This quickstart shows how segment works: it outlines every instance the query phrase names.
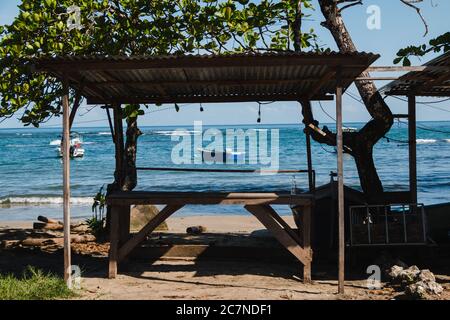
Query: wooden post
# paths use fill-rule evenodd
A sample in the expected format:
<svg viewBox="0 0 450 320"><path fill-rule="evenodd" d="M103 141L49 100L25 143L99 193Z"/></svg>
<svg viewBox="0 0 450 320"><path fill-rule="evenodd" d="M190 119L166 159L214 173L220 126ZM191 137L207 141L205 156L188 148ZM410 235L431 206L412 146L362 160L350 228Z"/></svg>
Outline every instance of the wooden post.
<svg viewBox="0 0 450 320"><path fill-rule="evenodd" d="M310 257L310 261L304 265L303 275L303 279L304 283L311 283L311 264L312 260L311 239L311 213L312 209L311 206L304 206L302 211L302 216L303 238L303 249L308 253Z"/></svg>
<svg viewBox="0 0 450 320"><path fill-rule="evenodd" d="M409 174L410 196L410 200L412 204L417 204L417 169L416 146L416 97L413 95L408 96L408 97L408 130L409 152Z"/></svg>
<svg viewBox="0 0 450 320"><path fill-rule="evenodd" d="M121 188L125 178L124 161L124 145L122 117L122 112L120 104L113 104L114 130L115 156L116 163L115 176L119 188ZM118 222L118 241L120 245L128 241L130 234L130 206L120 206L115 209L120 211Z"/></svg>
<svg viewBox="0 0 450 320"><path fill-rule="evenodd" d="M309 192L313 193L314 192L315 192L314 178L313 175L312 158L311 149L311 138L309 133L306 133L306 138L307 158L308 173L309 187Z"/></svg>
<svg viewBox="0 0 450 320"><path fill-rule="evenodd" d="M117 275L118 254L119 244L119 213L120 215L119 207L113 205L111 208L110 242L109 261L109 268L108 277L113 280Z"/></svg>
<svg viewBox="0 0 450 320"><path fill-rule="evenodd" d="M336 101L336 120L337 142L337 168L338 190L338 215L339 237L338 246L339 250L338 285L338 290L339 294L344 294L344 278L345 256L345 229L344 222L345 224L344 209L344 191L343 168L343 150L342 107L342 96L343 90L341 85L340 72L337 76Z"/></svg>
<svg viewBox="0 0 450 320"><path fill-rule="evenodd" d="M62 100L63 108L63 142L62 146L63 160L63 206L64 238L64 279L68 287L72 288L71 269L71 254L70 223L70 126L69 93L69 89L67 77L68 76L64 75L63 86L63 96Z"/></svg>

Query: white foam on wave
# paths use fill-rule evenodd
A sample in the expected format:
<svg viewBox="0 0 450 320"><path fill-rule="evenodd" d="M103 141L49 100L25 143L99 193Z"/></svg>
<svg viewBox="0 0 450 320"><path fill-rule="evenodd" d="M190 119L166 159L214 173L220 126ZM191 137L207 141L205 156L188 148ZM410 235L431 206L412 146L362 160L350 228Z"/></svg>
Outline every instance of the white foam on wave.
<svg viewBox="0 0 450 320"><path fill-rule="evenodd" d="M98 132L97 135L111 135L111 132Z"/></svg>
<svg viewBox="0 0 450 320"><path fill-rule="evenodd" d="M51 197L53 196L45 197L41 197L35 196L25 197L27 196L22 197L9 197L0 199L0 204L23 205L32 205L55 204L63 204L63 197ZM76 205L92 205L93 201L92 197L71 197L71 204Z"/></svg>
<svg viewBox="0 0 450 320"><path fill-rule="evenodd" d="M54 140L49 143L49 145L54 145L52 146L56 145L60 145L61 144L61 140L59 139L55 140Z"/></svg>
<svg viewBox="0 0 450 320"><path fill-rule="evenodd" d="M426 144L435 143L438 141L435 139L417 139L416 142L418 144Z"/></svg>
<svg viewBox="0 0 450 320"><path fill-rule="evenodd" d="M200 134L201 132L197 130L174 130L172 131L157 131L153 132L159 135L170 136L186 136L196 134Z"/></svg>

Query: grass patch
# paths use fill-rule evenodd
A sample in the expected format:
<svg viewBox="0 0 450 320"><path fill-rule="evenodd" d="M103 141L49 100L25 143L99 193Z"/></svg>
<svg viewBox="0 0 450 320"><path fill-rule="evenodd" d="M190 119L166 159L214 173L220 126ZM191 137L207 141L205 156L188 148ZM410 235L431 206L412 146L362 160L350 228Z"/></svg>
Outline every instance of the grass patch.
<svg viewBox="0 0 450 320"><path fill-rule="evenodd" d="M13 275L0 275L0 300L45 300L69 298L76 295L73 291L68 289L63 279L50 273L46 273L29 265L20 278Z"/></svg>

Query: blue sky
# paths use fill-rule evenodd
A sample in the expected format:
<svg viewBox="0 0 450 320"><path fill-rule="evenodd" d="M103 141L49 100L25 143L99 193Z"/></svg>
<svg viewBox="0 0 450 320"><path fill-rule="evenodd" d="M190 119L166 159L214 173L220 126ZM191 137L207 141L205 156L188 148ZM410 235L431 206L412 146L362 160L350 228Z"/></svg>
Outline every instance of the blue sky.
<svg viewBox="0 0 450 320"><path fill-rule="evenodd" d="M344 18L347 26L359 51L366 51L381 54L381 58L374 65L391 65L398 49L411 44L420 44L425 43L431 38L450 30L450 21L448 17L450 10L450 0L426 0L420 6L429 25L429 34L423 38L424 27L414 10L405 6L398 0L364 0L364 5L351 8L344 12ZM140 125L192 125L194 120L202 120L206 125L215 124L255 124L257 117L257 103L233 103L231 104L208 104L204 105L205 112L201 113L197 104L187 105L182 105L179 113L175 112L174 108L160 107L151 107L151 110L161 110L157 112L151 112L139 119ZM288 103L284 102L262 106L262 124L276 124L295 123L301 121L300 107L296 102ZM450 120L450 101L432 105L445 111L423 105L418 105L418 120L425 121ZM107 126L104 110L96 108L87 113L90 108L84 105L75 120L75 126ZM365 122L370 118L364 106L346 95L344 99L344 122ZM316 10L308 21L304 22L305 28L314 27L324 45L336 49L334 42L328 31L319 25L323 19L316 0L314 0ZM0 6L0 24L9 24L18 13L17 6L20 0L2 0ZM365 24L369 16L366 12L369 5L378 5L381 10L381 30L369 30ZM407 107L406 103L392 98L386 100L394 113L405 113ZM22 125L17 121L16 117L0 123L0 128L20 127ZM315 104L315 116L321 122L333 121ZM334 102L324 102L323 106L330 115L334 117ZM42 127L59 126L61 119L56 117ZM431 54L422 61L414 59L413 64L421 64L433 58ZM353 86L349 89L350 93L356 94L356 90ZM431 98L422 98L418 101L431 101ZM376 83L381 88L386 82L380 82Z"/></svg>

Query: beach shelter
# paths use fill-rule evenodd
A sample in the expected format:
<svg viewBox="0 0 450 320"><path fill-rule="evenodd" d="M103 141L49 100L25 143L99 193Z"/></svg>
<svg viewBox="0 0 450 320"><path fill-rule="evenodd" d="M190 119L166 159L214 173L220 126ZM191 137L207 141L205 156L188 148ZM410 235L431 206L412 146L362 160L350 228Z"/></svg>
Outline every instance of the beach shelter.
<svg viewBox="0 0 450 320"><path fill-rule="evenodd" d="M38 71L60 79L64 85L63 107L64 149L64 215L65 237L65 278L70 283L70 171L68 138L71 124L75 116L77 104L70 110L68 94L69 87L78 91L77 101L83 96L90 105L104 105L114 110L114 135L116 159L116 175L121 175L124 148L121 109L122 104L224 103L241 102L324 100L336 100L337 159L339 232L339 293L344 291L344 191L343 168L342 113L342 94L358 76L370 66L379 56L371 53L345 53L325 52L304 53L280 52L276 53L249 53L222 55L140 56L72 56L45 58L35 61L34 68ZM111 247L109 257L109 277L114 278L117 273L117 265L162 222L186 204L240 204L271 231L276 239L303 264L303 279L310 282L312 254L310 239L311 209L314 203L314 194L310 187L310 193L294 195L287 193L270 193L257 190L250 192L158 192L118 191L108 195L107 203L111 206ZM165 205L164 209L137 234L129 235L130 206L136 204L152 204ZM294 232L275 211L271 204L296 205L302 212L301 233ZM308 142L308 175L311 187L313 176L310 146Z"/></svg>
<svg viewBox="0 0 450 320"><path fill-rule="evenodd" d="M416 97L450 97L450 52L448 52L432 60L420 67L412 67L413 70L388 84L380 90L383 94L393 96L403 96L407 97L408 103L408 113L403 115L396 115L396 117L404 118L408 119L408 133L409 155L409 173L410 195L411 203L417 203L417 183L416 138Z"/></svg>

